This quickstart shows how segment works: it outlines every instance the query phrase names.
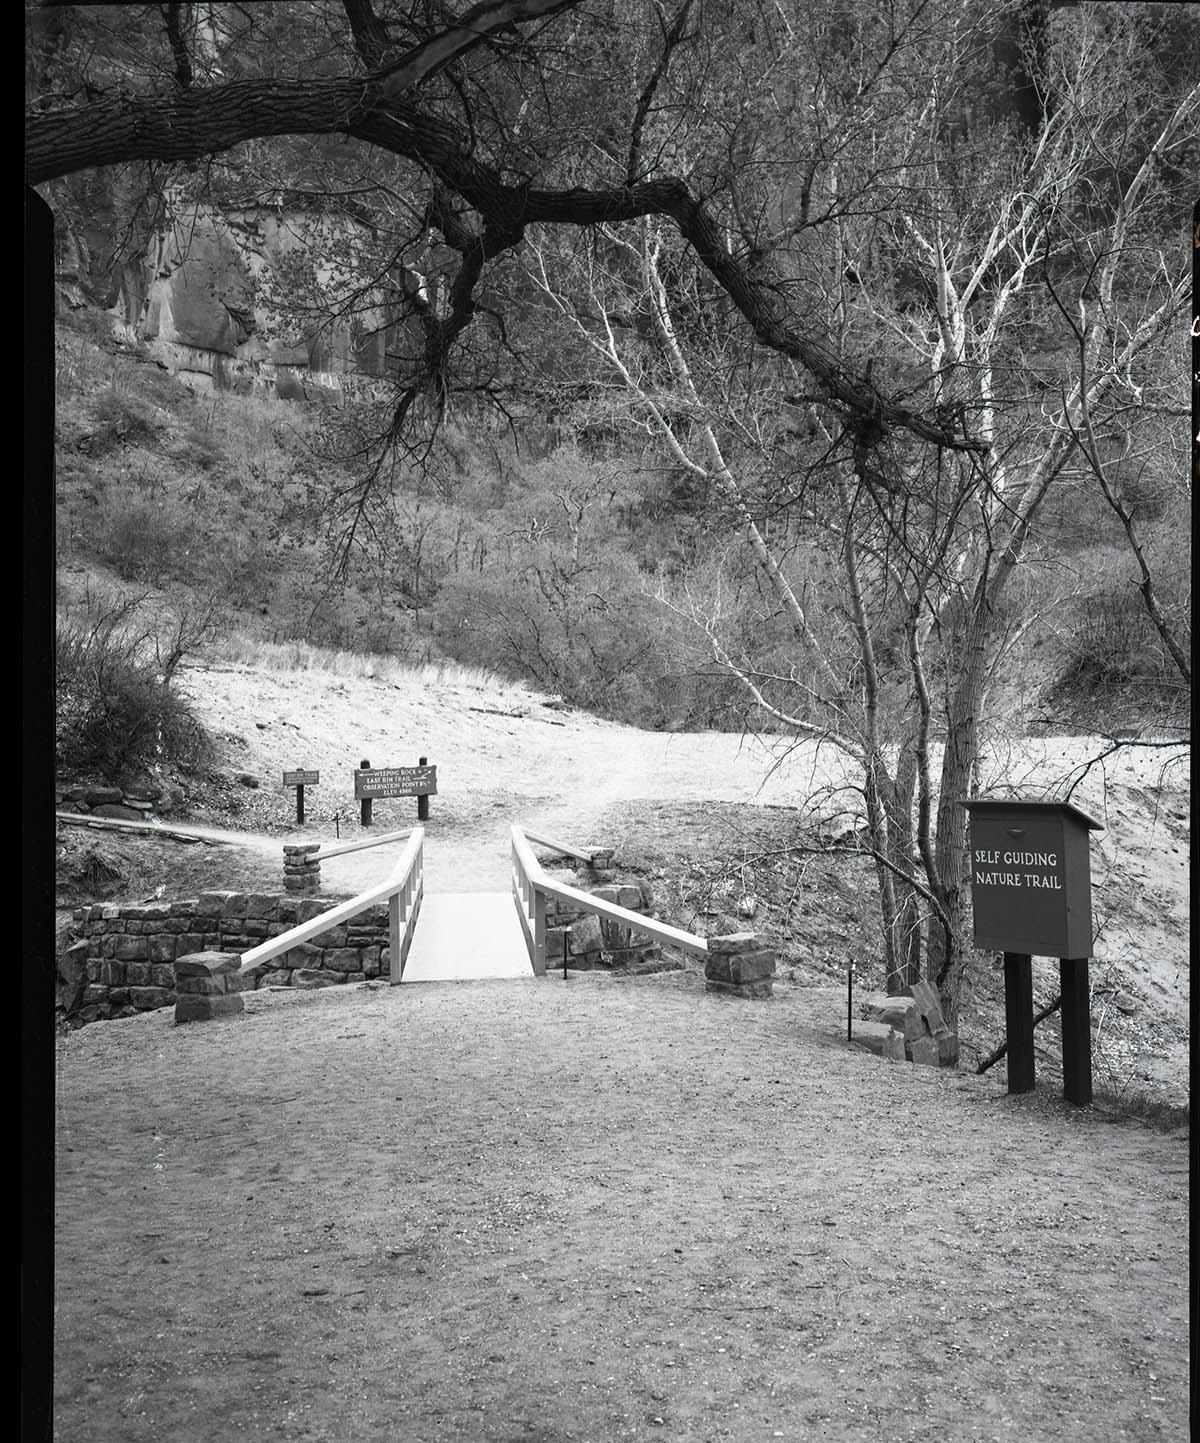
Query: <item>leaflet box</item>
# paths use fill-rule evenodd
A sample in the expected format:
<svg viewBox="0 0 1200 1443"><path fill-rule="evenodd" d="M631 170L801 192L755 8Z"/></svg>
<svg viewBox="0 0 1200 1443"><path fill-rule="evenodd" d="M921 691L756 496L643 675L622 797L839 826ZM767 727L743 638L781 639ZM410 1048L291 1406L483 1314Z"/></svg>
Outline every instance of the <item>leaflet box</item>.
<svg viewBox="0 0 1200 1443"><path fill-rule="evenodd" d="M1089 832L1103 829L1100 823L1068 803L975 798L962 802L969 815L970 871L975 945L976 949L1074 959L1090 957L1093 939Z"/></svg>

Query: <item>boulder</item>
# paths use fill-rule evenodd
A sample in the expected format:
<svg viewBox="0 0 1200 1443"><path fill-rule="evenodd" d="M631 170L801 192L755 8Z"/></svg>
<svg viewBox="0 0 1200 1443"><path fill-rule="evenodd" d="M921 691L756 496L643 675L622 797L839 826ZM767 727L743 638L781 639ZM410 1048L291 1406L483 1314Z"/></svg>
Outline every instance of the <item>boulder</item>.
<svg viewBox="0 0 1200 1443"><path fill-rule="evenodd" d="M174 784L168 784L161 797L156 799L158 812L168 814L178 811L184 804L186 796L182 788Z"/></svg>
<svg viewBox="0 0 1200 1443"><path fill-rule="evenodd" d="M164 796L164 786L151 779L143 779L131 784L124 789L124 795L127 801L137 800L152 803L158 800Z"/></svg>
<svg viewBox="0 0 1200 1443"><path fill-rule="evenodd" d="M135 821L145 821L145 817L142 812L121 803L102 803L91 808L91 815L98 817L118 820Z"/></svg>
<svg viewBox="0 0 1200 1443"><path fill-rule="evenodd" d="M923 1035L924 1029L920 1014L914 997L907 995L890 996L878 993L865 995L860 1001L860 1016L865 1020L883 1022L910 1038Z"/></svg>
<svg viewBox="0 0 1200 1443"><path fill-rule="evenodd" d="M860 1020L852 1024L851 1037L852 1044L880 1056L899 1061L905 1060L905 1042L902 1034L886 1022L867 1020Z"/></svg>
<svg viewBox="0 0 1200 1443"><path fill-rule="evenodd" d="M113 787L96 786L87 788L83 795L83 801L90 807L95 807L107 804L120 804L125 793L119 788Z"/></svg>
<svg viewBox="0 0 1200 1443"><path fill-rule="evenodd" d="M924 1036L914 1039L908 1043L907 1050L914 1064L938 1067L939 1063L939 1048L937 1040L932 1036Z"/></svg>
<svg viewBox="0 0 1200 1443"><path fill-rule="evenodd" d="M60 951L56 959L56 967L58 979L58 990L57 1004L68 1014L75 1012L81 1006L88 984L88 971L87 967L89 946L87 940L79 940Z"/></svg>

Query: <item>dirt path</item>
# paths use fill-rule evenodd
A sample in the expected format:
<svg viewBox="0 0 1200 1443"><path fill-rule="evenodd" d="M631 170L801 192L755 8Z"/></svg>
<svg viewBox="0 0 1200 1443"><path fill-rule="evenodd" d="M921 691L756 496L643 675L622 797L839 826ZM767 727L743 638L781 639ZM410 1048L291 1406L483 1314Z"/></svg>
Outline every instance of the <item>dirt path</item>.
<svg viewBox="0 0 1200 1443"><path fill-rule="evenodd" d="M510 876L510 829L513 822L578 845L605 843L605 820L614 802L648 798L740 801L752 806L782 795L797 800L810 794L812 766L801 759L765 777L773 762L770 750L761 743L721 734L676 737L603 724L584 727L575 722L563 737L554 732L524 739L517 753L500 761L492 758L492 746L477 736L472 754L460 753L453 765L442 769L426 826L426 878L431 891L462 891L508 888ZM339 891L361 890L387 871L386 853L367 850L329 859L322 869L327 885ZM375 803L374 825L379 832L411 826L415 819L412 802ZM329 818L319 816L306 827L268 843L278 848L282 840L336 839ZM354 814L345 822L345 835L357 840L366 836ZM818 784L836 771L827 760L818 775Z"/></svg>
<svg viewBox="0 0 1200 1443"><path fill-rule="evenodd" d="M595 978L250 994L244 1017L176 1029L169 1010L66 1034L58 1049L56 1437L60 1443L210 1443L235 1437L365 1443L669 1440L1054 1440L1180 1440L1188 1431L1187 1140L1069 1108L1045 1092L1009 1099L998 1080L885 1063L830 1040L836 998L799 990L753 1005L709 997L691 977Z"/></svg>

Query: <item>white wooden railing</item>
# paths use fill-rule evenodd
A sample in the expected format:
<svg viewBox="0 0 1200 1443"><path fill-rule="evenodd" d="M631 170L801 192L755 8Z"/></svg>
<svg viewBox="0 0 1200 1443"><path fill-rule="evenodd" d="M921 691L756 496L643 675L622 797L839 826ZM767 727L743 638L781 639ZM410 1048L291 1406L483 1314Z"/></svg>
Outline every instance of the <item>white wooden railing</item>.
<svg viewBox="0 0 1200 1443"><path fill-rule="evenodd" d="M544 975L546 970L545 935L546 931L545 889L539 889L537 882L544 874L522 829L514 824L511 829L512 837L512 878L513 894L534 973L538 976Z"/></svg>
<svg viewBox="0 0 1200 1443"><path fill-rule="evenodd" d="M573 857L590 865L595 865L595 860L601 849L596 848L586 849L522 828L523 834L527 841L560 854ZM605 848L604 855L610 855Z"/></svg>
<svg viewBox="0 0 1200 1443"><path fill-rule="evenodd" d="M545 872L532 849L531 842L589 862L596 853L569 846L538 835L515 824L511 828L512 874L513 894L535 975L545 974L546 897L551 896L570 902L579 909L648 935L659 941L700 957L708 958L707 939L606 901L555 879Z"/></svg>
<svg viewBox="0 0 1200 1443"><path fill-rule="evenodd" d="M274 938L243 953L239 971L243 973L325 932L385 899L389 909L390 981L393 986L401 981L423 895L423 862L424 828L417 826L408 831L392 833L366 842L349 843L323 852L324 857L407 837L406 845L385 880L373 887Z"/></svg>
<svg viewBox="0 0 1200 1443"><path fill-rule="evenodd" d="M363 840L335 844L329 847L322 845L319 851L310 854L310 859L318 863L334 857L374 847L409 838L412 834L413 828L373 836Z"/></svg>

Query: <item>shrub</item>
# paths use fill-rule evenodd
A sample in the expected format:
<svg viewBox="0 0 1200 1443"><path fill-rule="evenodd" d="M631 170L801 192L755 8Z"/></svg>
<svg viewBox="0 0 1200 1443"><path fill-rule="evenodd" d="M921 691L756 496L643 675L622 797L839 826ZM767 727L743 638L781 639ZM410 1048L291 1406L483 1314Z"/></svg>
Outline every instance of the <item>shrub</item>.
<svg viewBox="0 0 1200 1443"><path fill-rule="evenodd" d="M443 582L431 611L438 648L458 661L497 670L509 678L527 680L540 690L558 694L573 705L636 725L661 726L678 720L678 696L659 682L678 668L670 643L673 617L641 591L641 577L631 559L606 551L602 563L573 567L548 550L535 550L528 564L497 564L483 574L458 573Z"/></svg>
<svg viewBox="0 0 1200 1443"><path fill-rule="evenodd" d="M173 453L182 462L202 472L222 468L224 461L224 455L219 439L213 435L211 429L201 424L193 424L187 427L179 441L172 448Z"/></svg>
<svg viewBox="0 0 1200 1443"><path fill-rule="evenodd" d="M144 445L155 437L158 427L154 404L140 395L124 392L115 383L97 398L92 407L93 428L88 437L88 449L92 455L101 455L123 446Z"/></svg>
<svg viewBox="0 0 1200 1443"><path fill-rule="evenodd" d="M89 595L79 612L63 614L57 626L55 750L57 767L64 772L96 772L119 784L156 764L195 767L209 759L210 741L189 705L159 669L156 632L137 623L138 600L97 600Z"/></svg>
<svg viewBox="0 0 1200 1443"><path fill-rule="evenodd" d="M89 525L93 553L108 563L122 580L156 585L182 569L193 538L192 521L181 506L168 502L154 502L140 498L119 501L110 496L97 506L97 512Z"/></svg>
<svg viewBox="0 0 1200 1443"><path fill-rule="evenodd" d="M1147 613L1140 592L1131 584L1126 589L1094 593L1079 600L1076 627L1070 639L1069 660L1063 680L1092 692L1123 686L1160 687L1174 685L1179 679L1166 647Z"/></svg>

